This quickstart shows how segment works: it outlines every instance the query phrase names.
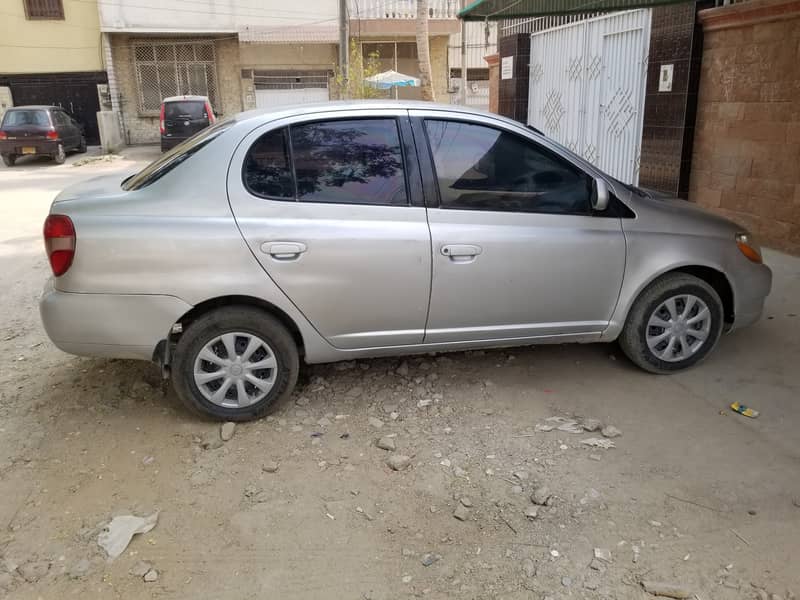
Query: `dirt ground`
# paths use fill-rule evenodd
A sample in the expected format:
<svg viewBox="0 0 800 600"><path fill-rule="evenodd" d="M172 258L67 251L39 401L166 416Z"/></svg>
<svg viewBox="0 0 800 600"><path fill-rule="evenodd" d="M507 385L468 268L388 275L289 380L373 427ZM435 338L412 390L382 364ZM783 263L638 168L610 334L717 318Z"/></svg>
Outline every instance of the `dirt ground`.
<svg viewBox="0 0 800 600"><path fill-rule="evenodd" d="M220 426L188 415L150 363L73 358L51 346L40 325L36 300L48 272L40 237L41 224L54 193L70 183L99 174L132 169L153 150L135 149L126 158L77 166L26 162L12 169L0 168L0 451L0 596L17 599L108 598L321 598L386 599L397 597L539 599L594 598L645 599L642 580L675 581L697 599L789 598L800 591L800 289L800 259L767 251L776 279L765 318L752 328L726 336L710 359L695 370L668 377L651 376L632 367L614 345L550 346L305 367L294 399L260 422L238 425L230 441L220 441ZM121 557L109 562L96 539L111 517L128 514L144 516L160 511L155 529L135 537ZM622 431L610 450L580 443L601 433L546 431L550 418L597 419ZM735 399L762 411L752 420L726 409ZM394 472L385 463L390 455L409 455L409 468ZM394 453L375 446L381 437L390 437ZM143 580L141 560L156 571Z"/></svg>

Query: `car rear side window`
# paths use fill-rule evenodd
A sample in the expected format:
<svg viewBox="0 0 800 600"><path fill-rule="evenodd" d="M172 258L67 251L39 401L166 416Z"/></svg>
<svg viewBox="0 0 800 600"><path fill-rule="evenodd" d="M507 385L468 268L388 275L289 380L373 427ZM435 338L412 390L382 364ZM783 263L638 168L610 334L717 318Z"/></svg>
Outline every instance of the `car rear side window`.
<svg viewBox="0 0 800 600"><path fill-rule="evenodd" d="M278 130L271 131L263 135L251 146L245 159L243 171L243 180L246 187L253 194L264 198L295 199L295 187L289 158L288 137L286 127Z"/></svg>
<svg viewBox="0 0 800 600"><path fill-rule="evenodd" d="M395 118L369 118L308 123L290 126L291 149L297 188L297 197L302 202L384 205L407 205L407 193L399 130Z"/></svg>
<svg viewBox="0 0 800 600"><path fill-rule="evenodd" d="M562 214L590 214L591 179L583 171L544 147L522 137L496 128L458 121L426 120L425 124L439 184L441 207L455 209Z"/></svg>
<svg viewBox="0 0 800 600"><path fill-rule="evenodd" d="M9 110L5 115L2 124L3 127L8 127L23 126L29 125L33 126L50 127L50 122L46 110Z"/></svg>

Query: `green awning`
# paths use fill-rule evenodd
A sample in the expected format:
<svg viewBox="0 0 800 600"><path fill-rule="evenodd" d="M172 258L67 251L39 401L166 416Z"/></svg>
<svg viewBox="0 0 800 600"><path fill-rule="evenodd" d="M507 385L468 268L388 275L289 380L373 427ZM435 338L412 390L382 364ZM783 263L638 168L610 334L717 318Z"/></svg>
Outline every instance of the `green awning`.
<svg viewBox="0 0 800 600"><path fill-rule="evenodd" d="M689 0L476 0L458 12L457 17L469 21L497 20L555 15L576 14L596 12L606 12L651 7L661 5L682 3Z"/></svg>

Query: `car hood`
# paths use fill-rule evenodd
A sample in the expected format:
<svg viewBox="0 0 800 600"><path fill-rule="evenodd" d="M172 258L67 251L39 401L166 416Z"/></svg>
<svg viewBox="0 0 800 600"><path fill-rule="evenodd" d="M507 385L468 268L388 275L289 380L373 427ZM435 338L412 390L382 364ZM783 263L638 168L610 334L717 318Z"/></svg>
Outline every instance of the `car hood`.
<svg viewBox="0 0 800 600"><path fill-rule="evenodd" d="M55 197L53 205L71 201L95 199L110 199L123 196L125 193L121 186L122 182L137 171L133 170L129 172L117 173L95 177L72 185L66 188Z"/></svg>

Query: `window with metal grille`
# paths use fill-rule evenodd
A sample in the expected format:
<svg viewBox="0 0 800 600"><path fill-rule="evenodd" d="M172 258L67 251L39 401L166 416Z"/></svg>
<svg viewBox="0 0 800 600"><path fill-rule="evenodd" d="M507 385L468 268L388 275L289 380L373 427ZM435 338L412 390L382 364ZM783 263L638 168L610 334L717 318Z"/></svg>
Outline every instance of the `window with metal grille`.
<svg viewBox="0 0 800 600"><path fill-rule="evenodd" d="M182 95L199 95L208 97L214 110L221 112L217 99L217 79L214 42L210 40L198 41L183 40L179 41L141 41L133 43L133 55L137 84L139 113L143 115L158 115L161 102L166 97Z"/></svg>
<svg viewBox="0 0 800 600"><path fill-rule="evenodd" d="M63 0L23 0L23 2L27 19L64 19Z"/></svg>

